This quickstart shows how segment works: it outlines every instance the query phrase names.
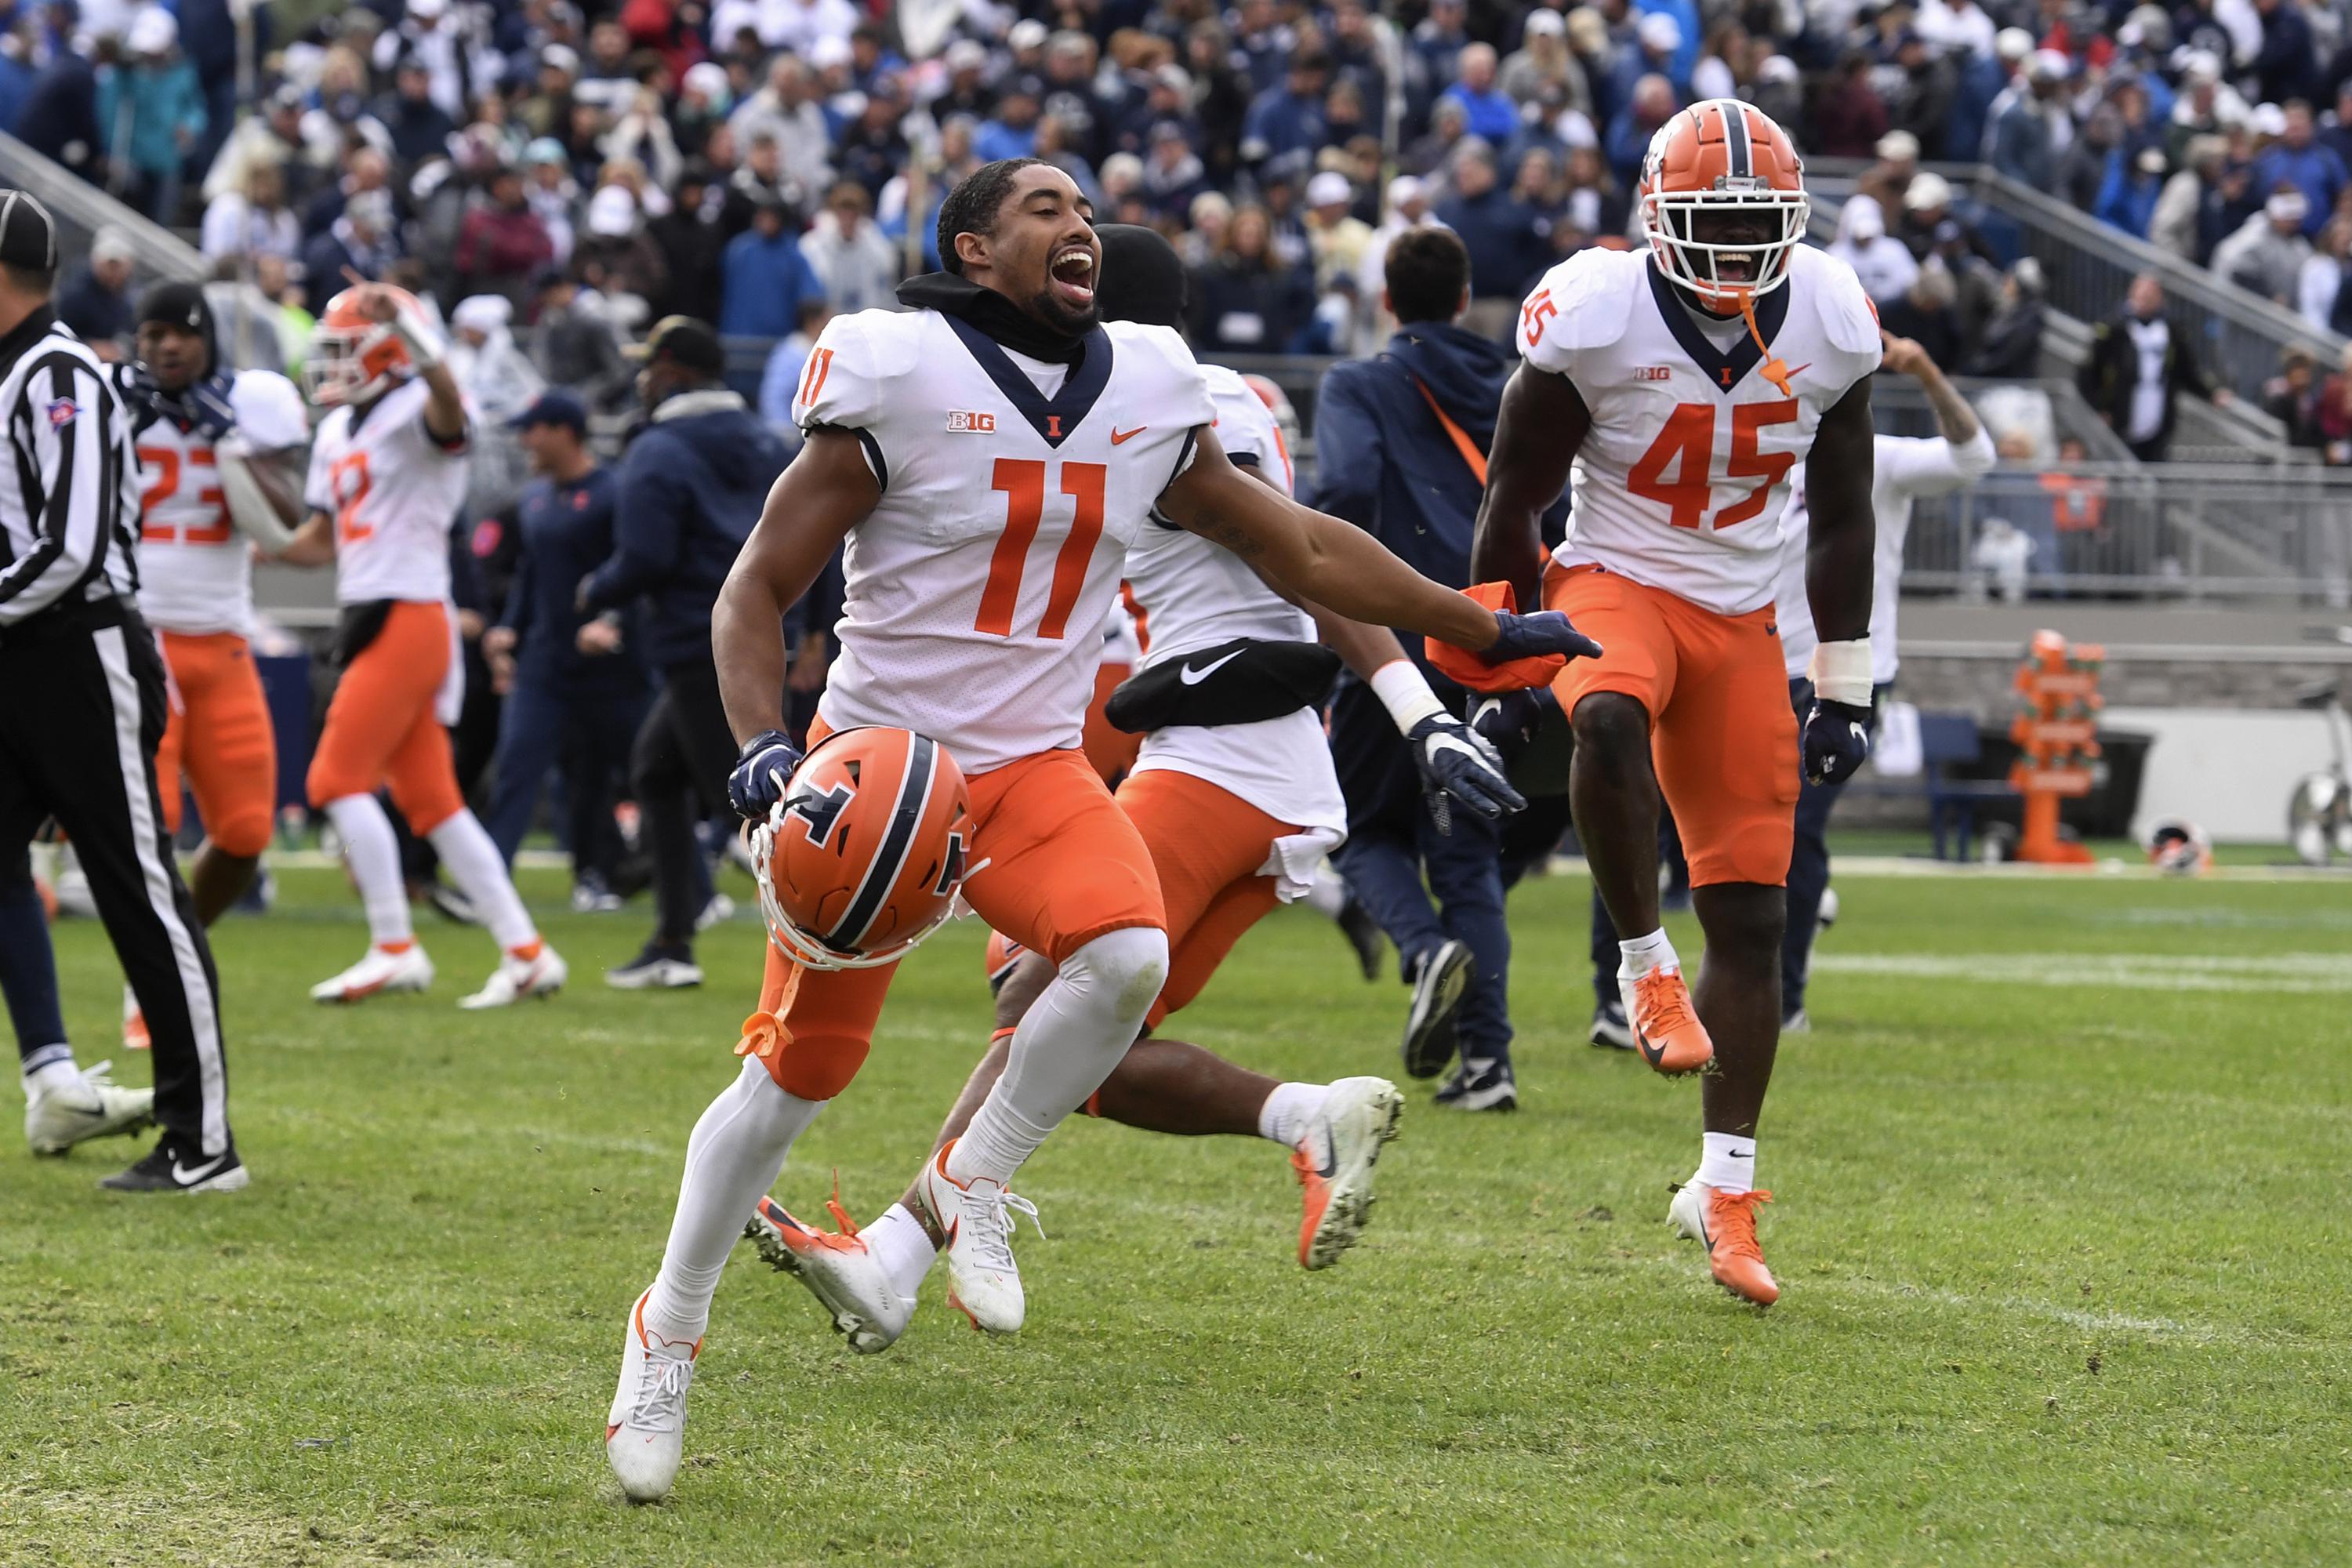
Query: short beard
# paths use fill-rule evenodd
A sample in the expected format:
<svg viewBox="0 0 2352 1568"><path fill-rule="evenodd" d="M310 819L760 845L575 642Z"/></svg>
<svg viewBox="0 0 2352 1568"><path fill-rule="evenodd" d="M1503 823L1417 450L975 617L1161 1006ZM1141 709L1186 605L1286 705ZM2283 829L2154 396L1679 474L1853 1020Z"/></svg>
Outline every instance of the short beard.
<svg viewBox="0 0 2352 1568"><path fill-rule="evenodd" d="M1031 299L1028 311L1055 331L1073 337L1084 336L1098 324L1099 318L1097 307L1091 300L1083 310L1074 310L1062 303L1049 285Z"/></svg>

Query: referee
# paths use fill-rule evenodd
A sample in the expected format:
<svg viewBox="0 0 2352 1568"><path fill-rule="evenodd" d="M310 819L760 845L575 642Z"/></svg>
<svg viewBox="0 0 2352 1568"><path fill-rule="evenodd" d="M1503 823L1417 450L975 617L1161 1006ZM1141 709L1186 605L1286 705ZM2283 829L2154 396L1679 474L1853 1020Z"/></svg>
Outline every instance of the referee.
<svg viewBox="0 0 2352 1568"><path fill-rule="evenodd" d="M229 1132L215 964L163 828L152 761L166 719L165 671L152 637L133 605L140 508L130 420L101 361L56 318L50 300L58 259L54 225L43 206L21 191L0 191L0 844L11 858L49 816L68 833L152 1036L155 1116L163 1134L148 1156L100 1184L116 1191L236 1191L248 1180Z"/></svg>

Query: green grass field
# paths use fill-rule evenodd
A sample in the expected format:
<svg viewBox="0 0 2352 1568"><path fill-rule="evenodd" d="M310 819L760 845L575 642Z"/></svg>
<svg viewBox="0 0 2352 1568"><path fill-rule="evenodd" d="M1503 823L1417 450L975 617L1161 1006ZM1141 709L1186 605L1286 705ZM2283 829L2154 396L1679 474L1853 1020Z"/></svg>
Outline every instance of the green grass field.
<svg viewBox="0 0 2352 1568"><path fill-rule="evenodd" d="M134 1201L91 1185L135 1152L118 1141L54 1163L0 1153L0 1563L2341 1563L2352 1555L2352 1271L2343 1203L2352 1151L2352 884L1850 879L1815 981L1815 1032L1785 1043L1762 1143L1766 1246L1786 1293L1769 1315L1737 1305L1663 1225L1669 1190L1696 1162L1696 1091L1587 1047L1582 881L1536 883L1515 901L1520 1114L1448 1118L1414 1088L1365 1244L1327 1274L1296 1268L1294 1191L1282 1152L1258 1141L1172 1141L1074 1121L1024 1174L1052 1239L1021 1234L1031 1322L1015 1341L983 1341L945 1306L936 1276L907 1339L883 1358L851 1357L800 1289L740 1251L716 1301L675 1498L653 1510L622 1503L599 1446L625 1311L656 1264L688 1126L736 1067L728 1050L751 999L761 932L739 922L704 942L714 983L696 994L622 995L595 982L642 937L641 914L550 921L581 983L555 1003L480 1016L453 1006L488 968L488 941L421 918L443 976L434 994L326 1012L303 991L357 954L362 929L339 875L292 872L276 915L220 929L236 1125L255 1184L236 1197ZM833 1176L861 1217L896 1196L987 1032L975 927L948 931L908 965L864 1077L803 1142L779 1192L814 1210ZM1288 911L1255 932L1178 1031L1253 1065L1300 1078L1392 1071L1402 989L1357 980L1335 933ZM60 959L83 1060L110 1055L120 978L97 929L60 927Z"/></svg>

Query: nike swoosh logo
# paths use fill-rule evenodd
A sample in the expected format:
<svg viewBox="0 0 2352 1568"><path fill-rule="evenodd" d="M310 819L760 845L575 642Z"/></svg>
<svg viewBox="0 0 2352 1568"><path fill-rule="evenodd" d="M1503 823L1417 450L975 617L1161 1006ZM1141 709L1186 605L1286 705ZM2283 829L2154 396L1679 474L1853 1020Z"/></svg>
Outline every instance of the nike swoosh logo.
<svg viewBox="0 0 2352 1568"><path fill-rule="evenodd" d="M1237 649L1202 667L1195 668L1188 664L1180 668L1180 682L1187 686L1196 685L1220 668L1241 656L1242 650Z"/></svg>
<svg viewBox="0 0 2352 1568"><path fill-rule="evenodd" d="M172 1172L174 1181L182 1184L191 1184L205 1179L225 1163L226 1158L225 1154L192 1170L183 1166L175 1158L172 1167Z"/></svg>
<svg viewBox="0 0 2352 1568"><path fill-rule="evenodd" d="M1744 1159L1752 1157L1755 1152L1752 1149L1748 1151L1741 1151L1734 1150L1729 1152L1731 1157L1737 1159Z"/></svg>
<svg viewBox="0 0 2352 1568"><path fill-rule="evenodd" d="M1140 426L1122 433L1114 427L1109 437L1111 445L1115 447L1122 444L1150 428L1149 426Z"/></svg>
<svg viewBox="0 0 2352 1568"><path fill-rule="evenodd" d="M1792 379L1810 368L1810 361L1803 364L1785 370L1784 374Z"/></svg>
<svg viewBox="0 0 2352 1568"><path fill-rule="evenodd" d="M1633 1026L1637 1050L1654 1068L1662 1066L1664 1047L1661 1046L1654 1049L1649 1043L1648 1037L1636 1023Z"/></svg>

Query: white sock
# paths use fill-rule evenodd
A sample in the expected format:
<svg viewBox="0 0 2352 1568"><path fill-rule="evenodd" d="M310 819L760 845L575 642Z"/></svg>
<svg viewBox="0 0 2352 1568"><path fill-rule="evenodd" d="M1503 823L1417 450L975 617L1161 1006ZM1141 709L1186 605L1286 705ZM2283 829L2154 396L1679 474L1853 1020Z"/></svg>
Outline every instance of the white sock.
<svg viewBox="0 0 2352 1568"><path fill-rule="evenodd" d="M493 842L470 809L463 809L433 828L426 837L503 952L511 952L538 941L539 934Z"/></svg>
<svg viewBox="0 0 2352 1568"><path fill-rule="evenodd" d="M1294 1148L1298 1146L1314 1117L1319 1112L1328 1093L1328 1085L1285 1081L1269 1094L1257 1117L1260 1137Z"/></svg>
<svg viewBox="0 0 2352 1568"><path fill-rule="evenodd" d="M394 945L413 940L404 881L401 871L397 842L388 817L372 795L351 795L327 803L325 809L343 843L343 857L359 890L373 942L378 945Z"/></svg>
<svg viewBox="0 0 2352 1568"><path fill-rule="evenodd" d="M1703 1133L1703 1154L1696 1176L1697 1183L1728 1193L1745 1193L1755 1189L1757 1140L1753 1137L1707 1131Z"/></svg>
<svg viewBox="0 0 2352 1568"><path fill-rule="evenodd" d="M922 1279L936 1258L937 1251L920 1221L900 1203L896 1203L860 1232L872 1255L901 1298L913 1300Z"/></svg>
<svg viewBox="0 0 2352 1568"><path fill-rule="evenodd" d="M28 1099L37 1093L52 1093L81 1087L83 1080L69 1046L61 1043L43 1047L28 1060L38 1065L28 1065L24 1071L24 1084Z"/></svg>
<svg viewBox="0 0 2352 1568"><path fill-rule="evenodd" d="M1328 919L1338 920L1346 904L1349 891L1344 879L1326 862L1318 868L1315 879L1303 901Z"/></svg>
<svg viewBox="0 0 2352 1568"><path fill-rule="evenodd" d="M645 1305L647 1329L673 1341L699 1341L707 1326L709 1304L728 1257L760 1198L773 1184L795 1139L815 1118L825 1103L803 1100L781 1089L758 1060L746 1060L737 1079L703 1112L689 1140L678 1204L660 1268Z"/></svg>
<svg viewBox="0 0 2352 1568"><path fill-rule="evenodd" d="M1658 966L1679 967L1678 957L1665 931L1661 928L1639 938L1621 942L1621 974L1637 977Z"/></svg>
<svg viewBox="0 0 2352 1568"><path fill-rule="evenodd" d="M1070 956L1023 1020L1011 1043L1007 1068L948 1155L947 1174L961 1184L982 1177L1007 1184L1018 1168L1064 1119L1084 1103L1124 1058L1166 977L1169 948L1164 931L1151 928L1122 928L1094 939Z"/></svg>

